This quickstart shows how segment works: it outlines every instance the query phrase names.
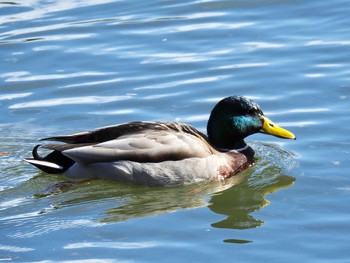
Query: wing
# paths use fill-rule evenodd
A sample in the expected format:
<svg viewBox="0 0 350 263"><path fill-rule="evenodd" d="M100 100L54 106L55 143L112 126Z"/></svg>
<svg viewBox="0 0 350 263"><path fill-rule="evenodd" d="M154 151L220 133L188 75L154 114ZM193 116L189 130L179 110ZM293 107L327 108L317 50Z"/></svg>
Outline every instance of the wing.
<svg viewBox="0 0 350 263"><path fill-rule="evenodd" d="M190 126L176 123L166 123L140 122L102 128L92 132L77 134L69 136L46 138L46 139L68 142L68 144L58 145L48 145L44 147L59 151L61 151L64 155L80 163L87 164L99 162L110 162L120 160L128 160L140 162L159 162L167 160L180 160L192 157L206 157L214 153L215 149L209 144L205 136L194 128Z"/></svg>
<svg viewBox="0 0 350 263"><path fill-rule="evenodd" d="M121 136L129 134L133 134L144 130L153 129L158 129L167 123L145 122L130 122L122 124L104 127L91 131L74 134L73 135L52 137L41 139L42 140L54 141L58 141L70 144L85 144L98 143L107 141L115 139Z"/></svg>

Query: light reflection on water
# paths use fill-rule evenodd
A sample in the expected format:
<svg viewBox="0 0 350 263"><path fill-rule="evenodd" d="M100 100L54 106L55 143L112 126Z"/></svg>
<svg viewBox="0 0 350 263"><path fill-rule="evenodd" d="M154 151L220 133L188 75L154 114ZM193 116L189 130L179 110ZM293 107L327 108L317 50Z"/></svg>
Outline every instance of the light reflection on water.
<svg viewBox="0 0 350 263"><path fill-rule="evenodd" d="M35 185L38 192L33 194L38 197L31 196L5 200L0 203L0 210L7 210L7 216L3 216L0 220L3 224L8 225L16 224L21 230L14 229L9 236L14 239L26 239L68 229L92 228L103 227L105 223L120 222L141 217L158 216L165 213L173 212L183 209L191 209L203 207L208 207L212 211L226 217L218 222L212 223L212 227L238 229L246 229L258 227L264 223L261 219L256 219L251 213L260 209L269 204L265 196L280 189L291 185L295 179L284 174L284 171L291 170L296 164L293 155L272 145L262 145L256 144L257 154L264 153L263 159L258 158L256 166L237 176L232 177L224 182L214 182L202 184L167 188L161 187L149 187L128 185L99 181L90 181L79 183L59 183L55 186L50 183L54 178L43 175L33 178L20 187L30 189ZM86 214L91 212L90 208L94 207L98 210L106 205L97 205L104 202L109 206L113 204L118 206L107 209L94 215L86 216ZM63 217L56 217L57 210L66 210L70 211L79 210L80 217L75 219L73 215L66 211L63 211ZM285 163L286 167L277 167L274 163L281 165ZM34 201L41 204L32 207ZM56 203L50 203L56 199ZM48 185L52 186L45 190ZM20 213L17 208L22 209Z"/></svg>
<svg viewBox="0 0 350 263"><path fill-rule="evenodd" d="M196 1L181 3L172 1L162 2L102 1L36 1L0 3L0 60L3 65L0 70L0 230L3 238L0 244L0 259L27 262L48 262L152 261L174 255L183 261L199 259L222 261L233 255L237 261L255 262L259 258L270 262L277 258L285 262L292 262L296 253L302 261L347 260L348 252L346 241L349 218L347 210L350 183L347 176L349 153L348 147L349 71L348 4L342 0L329 2L311 1L300 3L293 1L276 2ZM187 122L205 132L206 122L213 105L222 98L234 94L244 95L259 102L267 116L296 133L297 142L284 141L263 135L254 135L248 139L258 154L255 166L223 185L199 185L170 188L153 188L98 181L63 186L64 177L44 174L22 163L20 158L29 154L37 139L58 134L63 135L134 120L157 120ZM237 250L234 244L247 244Z"/></svg>
<svg viewBox="0 0 350 263"><path fill-rule="evenodd" d="M87 104L94 104L98 103L100 104L113 102L121 100L125 100L131 98L131 96L86 96L84 97L72 98L50 99L38 101L33 101L25 103L21 103L15 104L10 106L9 109L20 109L22 108L41 107L62 106L72 104L72 105Z"/></svg>

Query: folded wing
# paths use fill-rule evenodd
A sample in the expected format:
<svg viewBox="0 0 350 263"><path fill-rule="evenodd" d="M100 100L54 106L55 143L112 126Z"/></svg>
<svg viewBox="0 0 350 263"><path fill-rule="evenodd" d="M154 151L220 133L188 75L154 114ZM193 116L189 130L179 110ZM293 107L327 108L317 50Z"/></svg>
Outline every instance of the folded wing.
<svg viewBox="0 0 350 263"><path fill-rule="evenodd" d="M193 157L206 157L210 155L215 151L207 141L205 136L191 126L174 123L134 122L120 125L102 128L95 131L66 136L47 138L43 140L53 140L65 142L67 144L49 144L44 147L61 152L70 159L83 164L88 164L102 162L111 162L121 160L127 160L141 162L159 162L167 160L180 160Z"/></svg>

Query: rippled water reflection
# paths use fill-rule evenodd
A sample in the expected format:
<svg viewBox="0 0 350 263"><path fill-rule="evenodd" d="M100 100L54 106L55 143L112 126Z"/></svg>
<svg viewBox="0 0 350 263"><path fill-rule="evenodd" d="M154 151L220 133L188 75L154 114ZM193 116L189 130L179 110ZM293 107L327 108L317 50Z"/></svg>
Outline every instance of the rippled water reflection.
<svg viewBox="0 0 350 263"><path fill-rule="evenodd" d="M0 260L20 262L95 262L99 260L106 262L152 262L166 259L170 262L207 260L223 261L233 257L238 261L251 262L262 260L273 262L318 261L346 262L348 258L347 231L349 227L348 204L350 183L347 175L349 168L349 128L346 124L349 116L349 58L350 49L348 3L343 0L330 1L271 1L192 1L188 2L166 1L141 2L137 1L22 1L0 2L0 144L0 229L2 237L0 244ZM80 184L62 184L67 178L42 173L22 162L21 157L29 155L37 139L58 134L69 134L112 124L136 120L164 120L186 122L204 131L210 111L218 99L238 93L255 99L271 119L293 131L298 136L298 141L284 141L263 135L252 135L250 142L257 152L256 165L223 185L207 184L170 188L153 188L100 181L84 182Z"/></svg>

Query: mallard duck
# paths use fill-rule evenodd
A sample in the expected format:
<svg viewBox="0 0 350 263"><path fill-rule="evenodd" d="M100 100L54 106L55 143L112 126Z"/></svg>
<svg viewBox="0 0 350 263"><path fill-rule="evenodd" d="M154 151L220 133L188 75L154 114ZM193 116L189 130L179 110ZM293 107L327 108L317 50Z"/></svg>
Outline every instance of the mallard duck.
<svg viewBox="0 0 350 263"><path fill-rule="evenodd" d="M90 179L97 178L117 181L151 185L169 185L186 184L208 180L220 180L233 176L253 164L254 150L243 141L249 135L260 132L287 139L296 139L294 134L276 125L264 115L259 105L250 99L239 96L232 96L223 99L217 103L211 112L207 127L207 135L188 125L175 122L132 122L100 128L92 131L65 136L58 136L41 139L43 141L58 141L66 144L49 144L35 146L32 152L33 158L23 159L47 173L64 173L69 177L77 179ZM38 153L39 146L53 151L45 157L41 157Z"/></svg>

